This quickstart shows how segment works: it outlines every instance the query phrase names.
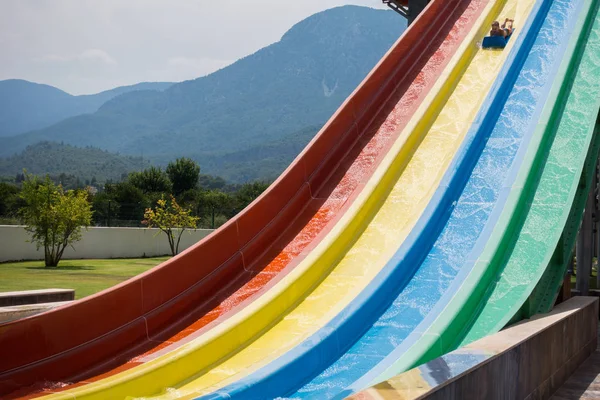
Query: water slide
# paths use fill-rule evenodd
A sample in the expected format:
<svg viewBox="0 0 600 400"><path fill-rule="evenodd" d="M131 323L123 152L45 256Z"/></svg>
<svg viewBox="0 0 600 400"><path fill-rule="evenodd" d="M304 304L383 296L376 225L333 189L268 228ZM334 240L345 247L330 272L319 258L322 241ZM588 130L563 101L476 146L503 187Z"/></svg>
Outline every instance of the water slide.
<svg viewBox="0 0 600 400"><path fill-rule="evenodd" d="M78 385L45 387L49 398L124 398L128 396L153 396L159 398L269 398L277 396L320 398L343 397L451 349L502 328L509 320L551 307L565 270L567 250L574 240L569 228L578 224L598 150L595 128L600 98L600 55L596 0L444 1L434 0L272 188L228 225L172 261L89 300L13 324L0 325L0 346L10 357L0 359L0 389L15 396L31 393L37 382L74 382L82 370L85 377ZM482 51L477 45L493 20L508 16L520 22L506 50ZM242 230L261 218L265 224L246 235ZM140 320L147 326L141 334L134 329ZM160 280L174 284L161 292ZM67 335L63 326L82 328ZM133 302L135 310L122 306ZM135 354L133 362L122 360ZM293 181L294 172L303 178Z"/></svg>

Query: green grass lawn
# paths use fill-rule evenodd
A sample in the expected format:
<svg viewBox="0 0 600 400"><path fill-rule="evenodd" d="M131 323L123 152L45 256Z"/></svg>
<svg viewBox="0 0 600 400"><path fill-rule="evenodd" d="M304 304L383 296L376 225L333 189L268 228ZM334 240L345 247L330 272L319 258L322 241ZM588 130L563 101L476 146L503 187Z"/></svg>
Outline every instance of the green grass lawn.
<svg viewBox="0 0 600 400"><path fill-rule="evenodd" d="M157 258L129 259L72 260L61 260L58 268L45 268L43 261L36 261L5 263L0 264L0 292L53 288L75 289L75 298L79 299L90 295L117 284L131 277L139 274L151 268L168 259L170 257L161 257Z"/></svg>

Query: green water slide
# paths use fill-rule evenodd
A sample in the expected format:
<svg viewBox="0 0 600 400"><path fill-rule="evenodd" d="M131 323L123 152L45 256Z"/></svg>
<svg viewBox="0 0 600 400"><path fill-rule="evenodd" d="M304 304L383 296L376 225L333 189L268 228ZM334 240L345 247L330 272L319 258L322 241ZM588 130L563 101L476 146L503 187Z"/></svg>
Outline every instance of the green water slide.
<svg viewBox="0 0 600 400"><path fill-rule="evenodd" d="M489 258L489 264L477 283L476 293L464 307L470 318L462 321L464 328L458 337L460 341L446 342L446 351L471 342L501 329L515 316L522 318L538 312L546 312L551 308L564 277L594 173L600 144L597 119L600 106L600 20L597 1L588 1L589 12L583 14L571 39L572 57L564 62L553 91L558 101L544 111L550 113L547 126L540 126L539 144L532 142L525 162L511 191L511 198L504 210L502 217L485 249L482 262Z"/></svg>

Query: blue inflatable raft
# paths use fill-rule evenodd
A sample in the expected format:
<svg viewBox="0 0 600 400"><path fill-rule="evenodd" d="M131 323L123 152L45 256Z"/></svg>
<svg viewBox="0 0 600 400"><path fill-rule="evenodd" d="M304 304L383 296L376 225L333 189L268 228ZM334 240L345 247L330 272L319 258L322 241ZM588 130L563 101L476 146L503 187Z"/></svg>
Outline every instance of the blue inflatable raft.
<svg viewBox="0 0 600 400"><path fill-rule="evenodd" d="M512 32L510 35L506 37L498 36L488 36L484 37L482 44L482 48L487 49L502 49L506 46L512 35ZM513 32L514 34L514 29Z"/></svg>

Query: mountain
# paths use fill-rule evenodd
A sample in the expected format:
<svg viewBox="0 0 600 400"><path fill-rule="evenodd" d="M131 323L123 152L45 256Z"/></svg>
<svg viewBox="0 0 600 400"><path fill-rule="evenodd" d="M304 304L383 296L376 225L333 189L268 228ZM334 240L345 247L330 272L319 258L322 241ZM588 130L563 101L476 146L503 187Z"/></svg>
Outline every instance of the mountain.
<svg viewBox="0 0 600 400"><path fill-rule="evenodd" d="M91 95L74 96L52 86L30 82L24 80L13 79L0 81L0 137L15 135L36 129L44 128L72 116L96 112L102 104L121 94L133 91L146 90L154 90L159 91L167 89L172 83L161 82L153 83L140 83L135 85L119 87L114 89Z"/></svg>
<svg viewBox="0 0 600 400"><path fill-rule="evenodd" d="M99 182L106 182L107 180L120 181L123 175L133 171L138 171L149 165L140 157L124 156L110 153L104 150L90 147L86 148L79 148L63 144L47 142L42 142L29 146L19 154L0 160L0 176L14 176L25 169L30 173L37 175L58 175L62 173L79 177L82 181L89 180L95 177Z"/></svg>
<svg viewBox="0 0 600 400"><path fill-rule="evenodd" d="M406 28L406 22L392 11L353 6L344 6L315 14L292 27L279 41L208 76L176 84L163 91L139 91L122 94L105 103L93 114L72 117L47 128L7 138L0 138L0 155L5 157L25 149L28 145L44 140L60 142L82 147L89 146L137 156L142 153L156 163L163 165L177 157L186 156L195 159L207 173L238 176L237 180L246 180L238 168L252 167L264 174L275 174L284 168L283 159L290 161L310 138L305 133L314 134L354 89ZM261 149L261 160L257 156L256 149Z"/></svg>

